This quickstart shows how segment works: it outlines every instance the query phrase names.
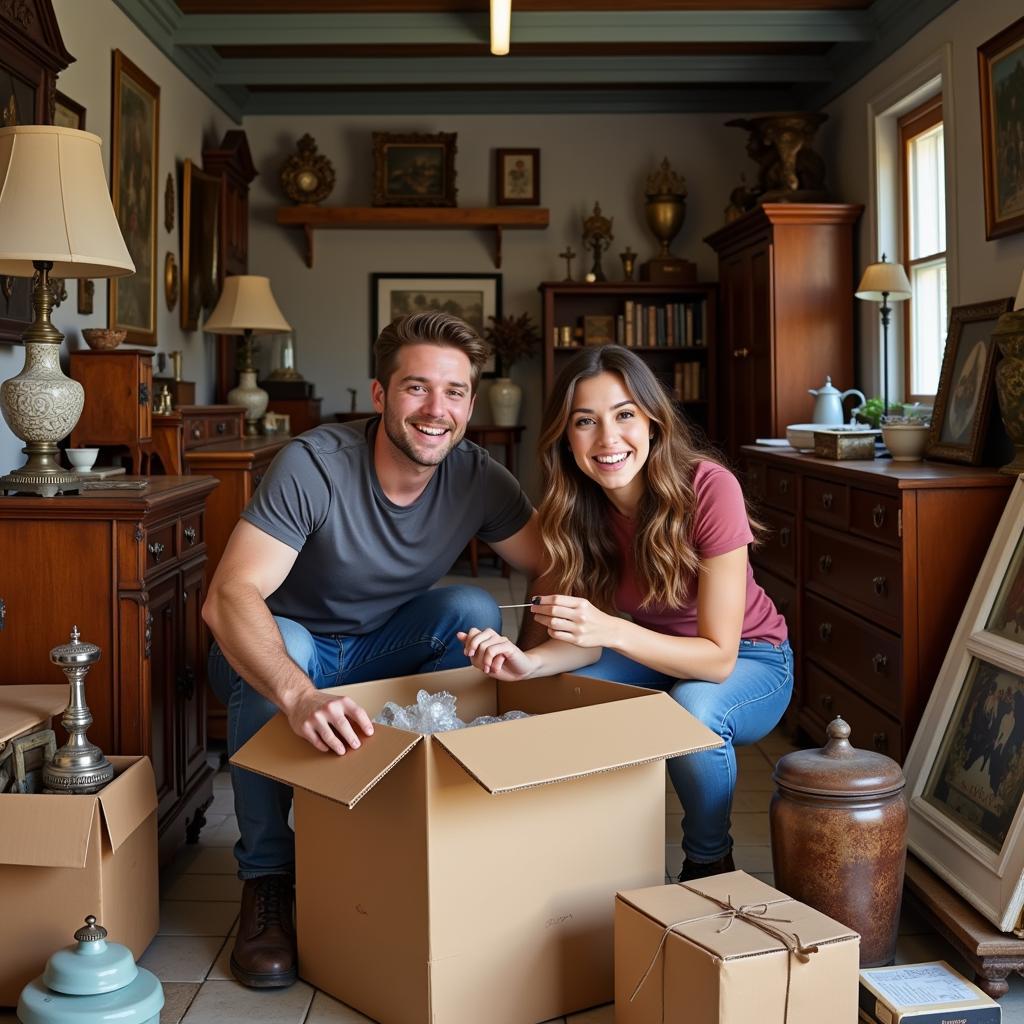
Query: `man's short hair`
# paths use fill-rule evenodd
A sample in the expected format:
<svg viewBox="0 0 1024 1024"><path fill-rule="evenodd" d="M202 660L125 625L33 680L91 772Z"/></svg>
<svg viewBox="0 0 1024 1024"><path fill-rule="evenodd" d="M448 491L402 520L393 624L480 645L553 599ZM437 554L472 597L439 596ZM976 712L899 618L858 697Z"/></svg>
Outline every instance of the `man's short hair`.
<svg viewBox="0 0 1024 1024"><path fill-rule="evenodd" d="M400 350L409 344L430 344L458 349L468 357L471 368L471 389L475 393L483 367L490 355L488 347L475 330L461 318L439 311L423 311L397 318L382 330L374 343L375 377L386 390L396 366Z"/></svg>

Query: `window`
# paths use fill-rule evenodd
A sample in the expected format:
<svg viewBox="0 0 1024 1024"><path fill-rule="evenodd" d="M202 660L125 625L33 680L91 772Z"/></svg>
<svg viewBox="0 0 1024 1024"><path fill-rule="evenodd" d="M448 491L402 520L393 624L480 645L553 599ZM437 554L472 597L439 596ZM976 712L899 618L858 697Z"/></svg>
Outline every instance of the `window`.
<svg viewBox="0 0 1024 1024"><path fill-rule="evenodd" d="M905 374L904 392L907 402L932 401L937 391L947 325L945 162L941 96L935 96L899 119L904 246L903 261L912 287L912 298L904 304Z"/></svg>

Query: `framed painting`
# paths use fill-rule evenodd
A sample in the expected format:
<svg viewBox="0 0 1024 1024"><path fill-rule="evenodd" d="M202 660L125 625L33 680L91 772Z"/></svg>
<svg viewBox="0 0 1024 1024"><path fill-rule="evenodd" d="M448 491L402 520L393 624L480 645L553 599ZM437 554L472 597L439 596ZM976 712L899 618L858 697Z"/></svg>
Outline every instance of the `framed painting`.
<svg viewBox="0 0 1024 1024"><path fill-rule="evenodd" d="M993 538L917 731L905 765L910 813L908 839L911 850L1002 931L1020 931L1024 892L1024 480L1017 481Z"/></svg>
<svg viewBox="0 0 1024 1024"><path fill-rule="evenodd" d="M372 327L370 373L374 376L372 345L382 328L399 317L422 311L443 311L464 319L482 338L491 316L502 317L501 274L391 274L377 273L371 275L371 319ZM483 376L494 377L500 372L494 355L483 368Z"/></svg>
<svg viewBox="0 0 1024 1024"><path fill-rule="evenodd" d="M540 205L540 149L496 149L496 205Z"/></svg>
<svg viewBox="0 0 1024 1024"><path fill-rule="evenodd" d="M111 187L114 211L137 272L131 276L111 279L108 283L108 320L110 328L125 328L128 343L156 346L157 275L157 183L160 88L119 50L113 50L113 65L111 157Z"/></svg>
<svg viewBox="0 0 1024 1024"><path fill-rule="evenodd" d="M197 330L201 312L211 312L220 294L219 235L222 177L206 173L186 158L183 165L181 191L182 202L181 229L180 326L186 330Z"/></svg>
<svg viewBox="0 0 1024 1024"><path fill-rule="evenodd" d="M57 90L55 97L54 122L57 126L86 131L86 108Z"/></svg>
<svg viewBox="0 0 1024 1024"><path fill-rule="evenodd" d="M982 459L994 388L994 377L998 351L992 339L992 331L1000 315L1011 308L1012 300L1008 298L982 303L954 307L951 313L926 454L928 458L978 465Z"/></svg>
<svg viewBox="0 0 1024 1024"><path fill-rule="evenodd" d="M373 206L456 206L455 161L457 133L406 133L402 134L373 132L374 187Z"/></svg>
<svg viewBox="0 0 1024 1024"><path fill-rule="evenodd" d="M978 48L986 238L992 239L1024 230L1024 78L1024 16Z"/></svg>

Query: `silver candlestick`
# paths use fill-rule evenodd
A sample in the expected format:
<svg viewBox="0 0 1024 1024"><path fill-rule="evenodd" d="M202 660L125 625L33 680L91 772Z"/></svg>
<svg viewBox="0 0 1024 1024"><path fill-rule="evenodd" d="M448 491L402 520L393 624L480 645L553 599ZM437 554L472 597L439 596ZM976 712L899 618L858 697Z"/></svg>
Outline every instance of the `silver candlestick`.
<svg viewBox="0 0 1024 1024"><path fill-rule="evenodd" d="M68 678L70 686L70 701L60 722L70 736L68 742L57 750L53 758L45 765L43 774L44 790L49 793L70 794L95 793L113 779L113 767L101 750L87 739L86 733L93 720L84 696L84 681L90 667L99 660L101 651L97 645L80 641L78 626L73 626L70 637L70 643L53 648L50 653L51 661L60 666Z"/></svg>

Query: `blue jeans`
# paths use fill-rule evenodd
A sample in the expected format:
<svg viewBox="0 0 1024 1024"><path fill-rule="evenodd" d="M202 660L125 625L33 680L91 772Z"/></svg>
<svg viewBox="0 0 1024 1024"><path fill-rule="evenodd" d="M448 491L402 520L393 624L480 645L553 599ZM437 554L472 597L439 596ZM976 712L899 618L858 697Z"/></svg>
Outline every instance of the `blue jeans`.
<svg viewBox="0 0 1024 1024"><path fill-rule="evenodd" d="M609 650L594 664L578 671L583 675L666 690L675 701L724 739L724 746L667 760L667 768L684 811L683 849L687 859L705 864L722 858L733 848L730 833L732 800L736 782L735 745L755 743L771 731L780 720L789 703L793 687L793 656L788 640L777 646L765 641L741 640L736 665L731 675L721 683L693 680L677 680Z"/></svg>
<svg viewBox="0 0 1024 1024"><path fill-rule="evenodd" d="M455 633L472 627L501 629L501 614L492 596L474 586L454 586L431 590L402 605L384 626L364 635L315 635L291 619L274 617L289 657L307 674L318 689L391 677L464 667L469 664ZM290 787L244 769L230 767L240 838L234 849L242 880L269 874L290 873L294 871L294 835L287 822L293 793ZM243 680L214 643L209 655L208 676L212 689L228 709L228 752L231 756L280 710Z"/></svg>

